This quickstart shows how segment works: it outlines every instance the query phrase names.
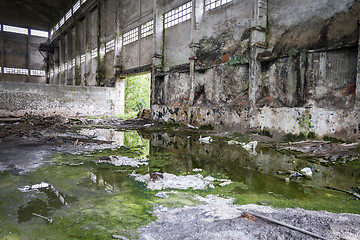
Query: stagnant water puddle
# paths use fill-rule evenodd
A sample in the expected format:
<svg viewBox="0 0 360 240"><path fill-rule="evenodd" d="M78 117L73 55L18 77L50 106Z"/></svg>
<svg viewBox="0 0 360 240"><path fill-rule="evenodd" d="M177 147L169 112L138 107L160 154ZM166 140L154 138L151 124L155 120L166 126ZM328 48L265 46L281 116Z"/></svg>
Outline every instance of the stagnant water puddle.
<svg viewBox="0 0 360 240"><path fill-rule="evenodd" d="M74 154L57 153L51 156L48 163L31 171L19 175L4 172L0 177L0 239L110 239L117 236L124 236L130 239L140 238L138 228L156 220L152 213L153 209L159 206L170 207L194 206L199 203L199 196L215 195L234 198L237 204L254 203L276 207L301 207L307 209L337 212L360 213L360 204L354 197L342 192L326 189L325 186L341 189L353 188L360 185L360 172L358 167L337 164L323 165L316 160L298 158L291 154L280 153L269 144L260 143L254 148L248 149L227 139L212 137L211 141L197 132L159 130L145 131L140 130L122 131L115 129L83 128L78 132L99 140L110 141L114 143L111 148ZM305 167L312 169L312 177L290 177L290 173L298 172ZM163 181L164 177L172 180L171 185L155 185ZM128 162L135 159L141 164L127 166ZM184 185L193 187L185 190ZM150 184L155 186L151 191Z"/></svg>

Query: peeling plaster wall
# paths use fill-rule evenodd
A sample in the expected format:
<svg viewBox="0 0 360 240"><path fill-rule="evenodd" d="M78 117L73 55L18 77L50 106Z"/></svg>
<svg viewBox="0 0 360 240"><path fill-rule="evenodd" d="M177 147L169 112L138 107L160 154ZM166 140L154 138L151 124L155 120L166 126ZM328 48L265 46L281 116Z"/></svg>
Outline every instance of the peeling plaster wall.
<svg viewBox="0 0 360 240"><path fill-rule="evenodd" d="M195 22L190 25L191 35L195 44L194 59L187 49L177 53L178 45L186 47L186 43L181 41L181 37L177 39L175 49L165 42L165 71L157 76L156 67L155 72L152 110L154 119L167 121L182 122L198 126L210 124L219 129L243 132L241 131L266 129L279 132L296 134L313 132L320 136L329 135L348 140L358 140L358 130L356 87L359 83L357 68L359 68L358 47L359 32L357 22L360 17L360 2L351 0L337 1L330 0L297 2L256 0L246 2L234 0L232 3L206 12L197 13ZM165 38L177 38L169 31L165 29ZM190 57L190 61L185 62L186 56Z"/></svg>
<svg viewBox="0 0 360 240"><path fill-rule="evenodd" d="M26 114L30 114L48 116L58 115L67 116L99 116L108 115L112 116L124 113L124 100L123 83L119 82L115 88L94 87L64 86L24 83L0 82L0 116L22 116Z"/></svg>

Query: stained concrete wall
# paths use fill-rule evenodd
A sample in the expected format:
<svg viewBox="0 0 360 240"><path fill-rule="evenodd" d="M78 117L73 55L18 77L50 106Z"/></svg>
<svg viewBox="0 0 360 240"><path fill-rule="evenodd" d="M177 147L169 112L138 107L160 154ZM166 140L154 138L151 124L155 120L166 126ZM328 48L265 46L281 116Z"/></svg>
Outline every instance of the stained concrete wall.
<svg viewBox="0 0 360 240"><path fill-rule="evenodd" d="M108 115L113 116L124 113L124 95L123 88L124 82L118 82L116 87L112 88L98 87L66 86L62 86L41 84L6 82L0 82L0 116L22 116L26 114L30 114L48 116L58 115L67 116L99 116Z"/></svg>
<svg viewBox="0 0 360 240"><path fill-rule="evenodd" d="M357 21L360 17L360 2L351 0L337 1L329 0L300 2L276 1L234 1L229 4L207 11L196 11L193 15L194 20L189 28L192 42L189 50L175 52L180 44L184 49L187 44L181 44L181 35L175 48L170 49L170 45L165 43L164 72L155 67L153 85L153 99L152 110L154 119L168 121L183 122L199 126L207 124L230 131L240 131L265 129L296 134L313 132L320 136L329 135L345 139L358 140L358 116L356 96L356 87L359 83L358 74L358 45L359 31ZM173 31L171 38L175 39L178 34ZM170 31L165 30L165 39ZM193 0L193 5L200 2ZM186 55L191 59L186 61ZM166 56L171 55L172 59Z"/></svg>
<svg viewBox="0 0 360 240"><path fill-rule="evenodd" d="M152 71L152 116L156 120L183 122L199 126L209 123L220 129L239 131L267 129L287 133L313 132L321 136L327 135L354 140L358 137L358 116L360 89L359 31L358 22L360 18L360 2L355 0L324 0L310 1L252 0L246 1L234 0L210 10L205 9L205 0L192 0L191 18L166 29L164 25L165 14L190 1L188 0L137 0L133 1L89 0L52 36L51 42L55 43L53 73L50 78L51 83L63 85L113 86L115 79L123 78L130 74L148 71L151 63ZM141 38L141 26L151 20L155 23L153 33L146 37ZM135 41L125 45L123 35L133 29L138 29L139 35ZM64 70L64 65L75 58L77 63L73 70ZM115 44L114 50L106 53L106 42L114 39ZM85 61L80 59L85 53Z"/></svg>

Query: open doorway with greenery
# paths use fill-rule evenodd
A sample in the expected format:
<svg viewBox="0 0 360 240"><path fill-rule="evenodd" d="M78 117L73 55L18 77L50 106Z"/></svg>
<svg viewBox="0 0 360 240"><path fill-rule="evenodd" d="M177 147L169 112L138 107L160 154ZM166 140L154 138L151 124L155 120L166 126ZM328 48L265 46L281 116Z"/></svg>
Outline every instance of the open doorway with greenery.
<svg viewBox="0 0 360 240"><path fill-rule="evenodd" d="M129 77L125 79L125 118L134 118L141 109L146 108L146 109L150 108L150 94L151 76L150 73L143 74Z"/></svg>

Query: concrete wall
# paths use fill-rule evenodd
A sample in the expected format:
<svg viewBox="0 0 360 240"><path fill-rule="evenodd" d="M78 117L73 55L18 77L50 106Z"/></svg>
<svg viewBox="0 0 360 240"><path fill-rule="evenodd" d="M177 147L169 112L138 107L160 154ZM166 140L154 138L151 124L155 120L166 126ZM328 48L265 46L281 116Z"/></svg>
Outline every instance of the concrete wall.
<svg viewBox="0 0 360 240"><path fill-rule="evenodd" d="M108 115L112 116L124 113L124 82L118 82L116 87L112 88L98 87L64 86L26 83L4 82L0 82L0 116L22 116L26 114L30 114L48 116L58 115L67 116L99 116Z"/></svg>
<svg viewBox="0 0 360 240"><path fill-rule="evenodd" d="M313 132L320 136L329 135L349 140L358 140L358 94L357 87L359 83L359 52L358 48L359 30L357 21L360 17L360 2L351 0L337 1L333 0L307 1L301 3L288 1L265 1L261 0L247 1L234 0L227 4L208 11L198 10L196 4L201 5L203 1L192 1L195 6L191 23L175 25L179 31L165 30L164 66L154 68L152 113L155 120L159 120L189 123L198 126L210 124L220 129L231 131L241 131L266 129L295 134ZM175 46L171 47L167 39L173 40ZM187 28L190 34L185 33Z"/></svg>
<svg viewBox="0 0 360 240"><path fill-rule="evenodd" d="M89 0L51 36L51 41L56 46L53 57L56 61L50 68L50 83L62 85L113 86L116 79L121 79L131 74L148 71L152 66L152 112L154 120L175 121L198 125L210 124L220 129L239 131L267 129L287 133L314 132L320 136L329 135L345 139L358 140L358 111L360 107L360 72L359 36L360 2L356 0L306 0L302 1L262 0L233 0L209 10L203 0L191 0L191 18L169 27L164 26L165 17L170 11L181 12L189 0L127 0L123 1L109 0ZM141 36L143 24L153 20L153 32L145 38ZM138 29L139 36L132 43L126 43L124 37L132 29ZM113 40L115 44L114 49L106 52L106 43ZM70 67L73 58L76 65Z"/></svg>

